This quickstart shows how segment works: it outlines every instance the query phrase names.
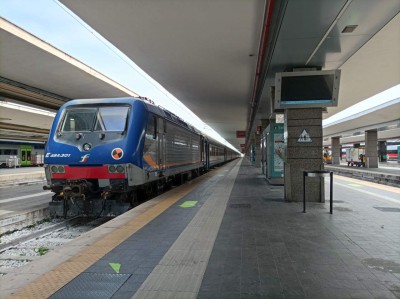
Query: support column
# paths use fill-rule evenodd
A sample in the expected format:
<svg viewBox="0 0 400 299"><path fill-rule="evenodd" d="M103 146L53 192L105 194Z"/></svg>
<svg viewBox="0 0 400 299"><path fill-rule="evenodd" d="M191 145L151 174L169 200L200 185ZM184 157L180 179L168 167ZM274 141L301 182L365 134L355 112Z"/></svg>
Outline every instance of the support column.
<svg viewBox="0 0 400 299"><path fill-rule="evenodd" d="M332 165L338 165L340 164L341 156L341 152L340 137L332 137L331 140L332 158Z"/></svg>
<svg viewBox="0 0 400 299"><path fill-rule="evenodd" d="M309 108L305 109L285 109L285 119L284 130L286 150L285 157L285 172L284 176L285 182L285 198L289 201L303 201L303 171L308 171L323 170L323 163L322 150L323 146L322 125L322 108ZM322 178L314 178L308 177L306 180L306 201L324 202L324 186Z"/></svg>
<svg viewBox="0 0 400 299"><path fill-rule="evenodd" d="M269 125L270 121L267 119L262 119L261 122L262 130L261 128L260 144L260 148L261 154L260 152L261 160L261 174L266 175L267 171L266 170L266 162L267 156L266 158L267 153L266 144L266 137L264 134L264 132L267 126Z"/></svg>
<svg viewBox="0 0 400 299"><path fill-rule="evenodd" d="M255 150L255 162L254 166L257 168L260 168L261 166L261 148L260 150L261 142L261 131L260 134L255 134L254 140Z"/></svg>
<svg viewBox="0 0 400 299"><path fill-rule="evenodd" d="M250 159L251 165L255 166L256 153L255 144L255 134L253 133L251 133L251 137L250 141L251 139L250 152Z"/></svg>
<svg viewBox="0 0 400 299"><path fill-rule="evenodd" d="M379 152L379 162L386 162L387 160L387 145L386 141L380 141L378 142Z"/></svg>
<svg viewBox="0 0 400 299"><path fill-rule="evenodd" d="M365 160L366 158L365 164L366 162L365 167L368 168L378 168L378 151L377 149L378 145L377 130L371 130L369 131L365 131Z"/></svg>

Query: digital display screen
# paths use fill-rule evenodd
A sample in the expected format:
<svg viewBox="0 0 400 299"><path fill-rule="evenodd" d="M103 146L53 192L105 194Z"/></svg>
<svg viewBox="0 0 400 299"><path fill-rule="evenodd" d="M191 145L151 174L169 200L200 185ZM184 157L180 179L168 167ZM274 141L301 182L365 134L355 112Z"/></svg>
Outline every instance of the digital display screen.
<svg viewBox="0 0 400 299"><path fill-rule="evenodd" d="M303 103L304 101L314 103L327 103L332 101L334 74L330 75L319 75L299 77L283 77L281 87L281 101L295 103L300 101Z"/></svg>
<svg viewBox="0 0 400 299"><path fill-rule="evenodd" d="M337 106L338 102L338 97L340 78L340 70L328 70L324 71L306 71L290 72L276 73L275 86L274 109L297 108L328 107Z"/></svg>

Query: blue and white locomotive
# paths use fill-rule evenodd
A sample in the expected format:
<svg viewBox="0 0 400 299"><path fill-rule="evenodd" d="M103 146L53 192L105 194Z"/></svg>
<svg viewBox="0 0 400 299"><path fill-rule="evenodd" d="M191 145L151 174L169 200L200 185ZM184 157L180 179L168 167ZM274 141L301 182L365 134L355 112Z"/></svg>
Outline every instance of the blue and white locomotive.
<svg viewBox="0 0 400 299"><path fill-rule="evenodd" d="M135 205L139 195L155 189L161 189L176 180L181 180L193 175L197 175L211 167L236 158L238 154L223 145L203 135L190 125L168 111L138 98L117 98L113 99L89 99L69 101L60 108L55 118L46 147L44 162L48 185L43 188L51 190L55 193L50 206L52 213L64 217L81 214L98 215L120 214Z"/></svg>

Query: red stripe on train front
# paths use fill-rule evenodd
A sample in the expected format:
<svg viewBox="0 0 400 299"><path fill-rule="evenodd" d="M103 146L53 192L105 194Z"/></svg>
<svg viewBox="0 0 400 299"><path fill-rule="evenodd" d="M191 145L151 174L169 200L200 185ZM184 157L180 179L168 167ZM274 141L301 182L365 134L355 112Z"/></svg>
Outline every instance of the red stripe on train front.
<svg viewBox="0 0 400 299"><path fill-rule="evenodd" d="M108 166L104 166L77 167L65 166L65 173L52 173L51 176L54 179L125 179L125 173L108 173Z"/></svg>

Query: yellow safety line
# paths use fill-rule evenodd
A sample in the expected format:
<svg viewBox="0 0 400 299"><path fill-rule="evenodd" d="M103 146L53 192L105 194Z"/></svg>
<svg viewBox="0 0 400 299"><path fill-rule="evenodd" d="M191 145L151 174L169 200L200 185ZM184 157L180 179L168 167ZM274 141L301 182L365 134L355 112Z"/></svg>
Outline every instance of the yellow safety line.
<svg viewBox="0 0 400 299"><path fill-rule="evenodd" d="M392 192L395 193L400 194L400 188L384 185L368 181L365 181L357 179L347 177L339 175L336 176L335 175L333 180L338 179L345 181L347 181L361 185L362 185L379 189Z"/></svg>
<svg viewBox="0 0 400 299"><path fill-rule="evenodd" d="M169 196L142 214L141 214L122 226L114 230L100 240L89 246L77 255L64 262L16 292L10 298L18 299L35 298L47 298L53 294L76 277L85 270L99 260L109 252L147 224L195 188L200 183L215 173L208 173L195 180L190 184L186 184L169 192L176 193Z"/></svg>

